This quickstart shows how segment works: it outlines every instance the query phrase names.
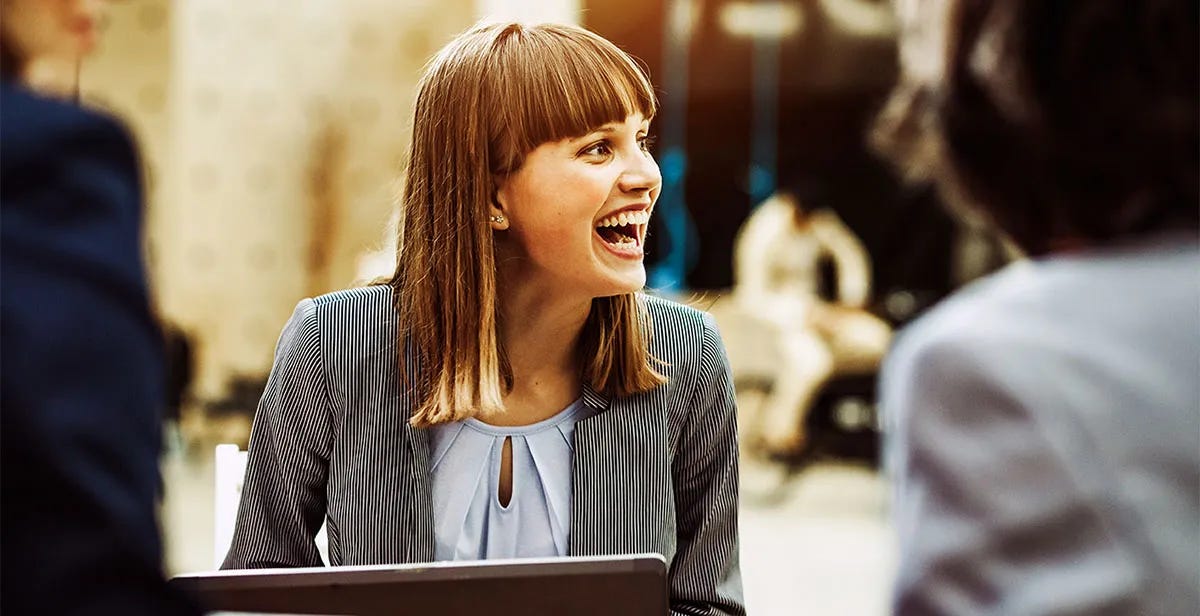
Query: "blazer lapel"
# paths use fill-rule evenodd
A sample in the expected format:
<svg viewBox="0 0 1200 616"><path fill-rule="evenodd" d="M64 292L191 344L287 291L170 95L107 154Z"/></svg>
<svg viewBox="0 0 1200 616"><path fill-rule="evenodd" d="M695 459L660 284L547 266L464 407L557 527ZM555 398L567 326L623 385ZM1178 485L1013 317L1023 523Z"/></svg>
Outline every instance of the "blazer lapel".
<svg viewBox="0 0 1200 616"><path fill-rule="evenodd" d="M430 465L429 435L428 430L415 428L410 424L415 398L411 389L407 389L401 384L399 388L399 414L404 419L403 428L409 451L410 470L415 493L400 496L409 500L409 519L406 524L409 536L397 539L407 543L405 551L408 563L433 562L435 554L435 530L433 520L432 480ZM413 375L416 382L415 359L410 346L406 346L406 374Z"/></svg>
<svg viewBox="0 0 1200 616"><path fill-rule="evenodd" d="M583 402L598 412L576 424L573 437L572 496L569 548L570 555L596 555L670 551L671 547L663 540L674 535L674 511L664 421L649 402L658 399L653 393L614 401L584 385Z"/></svg>
<svg viewBox="0 0 1200 616"><path fill-rule="evenodd" d="M411 544L407 546L408 562L430 562L434 560L435 546L429 449L428 430L415 428L406 421L404 427L411 454L412 465L411 469L414 474L414 484L416 493L411 495L411 503L408 509L411 516L409 524L410 531L409 540Z"/></svg>

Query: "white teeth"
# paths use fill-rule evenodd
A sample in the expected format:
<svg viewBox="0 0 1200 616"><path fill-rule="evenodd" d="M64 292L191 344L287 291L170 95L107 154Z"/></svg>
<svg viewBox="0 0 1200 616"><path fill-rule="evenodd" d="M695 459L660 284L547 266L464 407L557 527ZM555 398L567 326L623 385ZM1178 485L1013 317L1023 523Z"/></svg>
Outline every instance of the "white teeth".
<svg viewBox="0 0 1200 616"><path fill-rule="evenodd" d="M607 227L622 226L631 224L636 225L644 225L648 223L650 215L648 211L625 212L602 220L598 223L597 227Z"/></svg>

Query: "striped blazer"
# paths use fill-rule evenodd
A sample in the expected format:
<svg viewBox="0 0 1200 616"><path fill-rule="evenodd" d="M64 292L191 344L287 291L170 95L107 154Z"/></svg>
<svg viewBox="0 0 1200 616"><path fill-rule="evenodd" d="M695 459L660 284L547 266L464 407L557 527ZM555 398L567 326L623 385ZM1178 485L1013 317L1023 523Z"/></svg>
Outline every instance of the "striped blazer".
<svg viewBox="0 0 1200 616"><path fill-rule="evenodd" d="M313 539L323 522L327 524L329 561L333 566L427 562L434 559L435 537L428 433L407 423L415 400L399 385L396 318L391 287L379 286L342 291L301 302L281 334L272 371L253 423L246 473L232 543L222 568L318 566L322 563ZM569 555L592 555L658 552L667 559L670 599L673 614L743 614L737 531L738 485L735 402L728 360L712 316L669 301L648 296L644 298L653 327L650 351L665 363L667 383L647 393L612 400L584 386L583 401L599 413L578 423L574 435Z"/></svg>

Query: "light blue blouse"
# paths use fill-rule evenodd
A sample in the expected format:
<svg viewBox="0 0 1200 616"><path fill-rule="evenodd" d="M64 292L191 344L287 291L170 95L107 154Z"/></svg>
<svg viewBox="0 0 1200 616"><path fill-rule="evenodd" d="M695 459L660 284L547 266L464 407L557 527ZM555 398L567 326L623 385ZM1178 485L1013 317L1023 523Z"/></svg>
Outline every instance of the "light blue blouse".
<svg viewBox="0 0 1200 616"><path fill-rule="evenodd" d="M505 558L562 556L567 555L572 487L572 437L576 423L593 412L579 399L552 417L532 425L511 427L492 426L474 418L432 428L432 473L436 544L435 560L475 560ZM512 491L507 507L500 505L498 490L504 439L512 437Z"/></svg>

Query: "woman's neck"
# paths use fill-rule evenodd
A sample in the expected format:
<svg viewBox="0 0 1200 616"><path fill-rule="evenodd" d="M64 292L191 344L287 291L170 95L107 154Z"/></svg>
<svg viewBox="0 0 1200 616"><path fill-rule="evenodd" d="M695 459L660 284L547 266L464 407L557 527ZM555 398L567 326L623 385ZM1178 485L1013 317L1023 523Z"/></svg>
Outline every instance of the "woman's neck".
<svg viewBox="0 0 1200 616"><path fill-rule="evenodd" d="M580 369L577 351L582 331L590 311L591 298L569 296L548 287L527 281L519 283L501 278L497 298L500 313L499 332L500 342L504 346L514 377L513 394L535 391L545 385L563 385L562 380L567 377L572 380L570 387L577 390Z"/></svg>

